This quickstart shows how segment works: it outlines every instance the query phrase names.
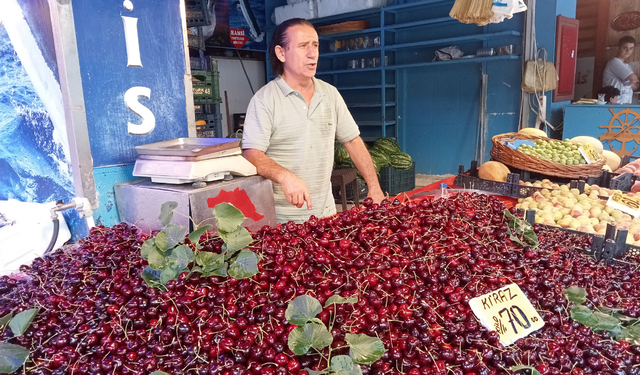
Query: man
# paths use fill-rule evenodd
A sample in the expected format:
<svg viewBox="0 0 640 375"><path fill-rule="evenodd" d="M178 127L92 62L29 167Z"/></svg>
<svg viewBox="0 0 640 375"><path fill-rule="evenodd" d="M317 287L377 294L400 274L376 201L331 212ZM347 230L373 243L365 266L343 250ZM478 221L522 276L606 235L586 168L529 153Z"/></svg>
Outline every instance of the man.
<svg viewBox="0 0 640 375"><path fill-rule="evenodd" d="M603 73L603 86L612 86L618 89L621 93L617 104L628 104L632 103L633 92L640 90L640 81L628 63L625 62L633 53L635 45L635 39L630 36L625 36L619 39L618 48L616 57L610 60L607 64Z"/></svg>
<svg viewBox="0 0 640 375"><path fill-rule="evenodd" d="M256 166L258 174L273 181L277 221L283 223L288 221L303 222L313 215L317 217L330 216L336 212L330 179L333 162L334 141L342 142L368 185L369 195L377 204L384 198L371 158L359 134L358 128L336 88L315 78L318 59L318 36L312 24L303 19L291 19L282 23L275 29L269 50L269 59L277 78L267 84L254 95L247 110L242 144L244 157Z"/></svg>

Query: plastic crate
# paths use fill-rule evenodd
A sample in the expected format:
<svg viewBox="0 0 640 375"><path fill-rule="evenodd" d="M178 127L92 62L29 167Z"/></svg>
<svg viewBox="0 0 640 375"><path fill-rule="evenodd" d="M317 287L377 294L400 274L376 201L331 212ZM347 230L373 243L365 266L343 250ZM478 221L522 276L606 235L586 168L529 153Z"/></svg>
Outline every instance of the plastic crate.
<svg viewBox="0 0 640 375"><path fill-rule="evenodd" d="M190 57L190 67L192 71L195 70L209 70L209 58L207 57Z"/></svg>
<svg viewBox="0 0 640 375"><path fill-rule="evenodd" d="M194 105L194 112L197 114L219 114L221 113L220 108L220 104L197 104L199 105Z"/></svg>
<svg viewBox="0 0 640 375"><path fill-rule="evenodd" d="M197 137L202 138L206 137L211 138L223 138L222 129L222 114L196 114L196 125Z"/></svg>
<svg viewBox="0 0 640 375"><path fill-rule="evenodd" d="M207 6L208 0L184 0L185 6L186 21L187 27L194 27L210 25L211 23Z"/></svg>
<svg viewBox="0 0 640 375"><path fill-rule="evenodd" d="M205 50L205 44L204 37L200 35L188 34L187 37L188 43L188 47L201 50Z"/></svg>
<svg viewBox="0 0 640 375"><path fill-rule="evenodd" d="M192 81L192 89L194 100L194 104L198 105L201 104L213 104L222 102L219 91L219 74L217 70L217 64L211 64L215 66L215 70L211 71L193 70L192 73L193 80Z"/></svg>
<svg viewBox="0 0 640 375"><path fill-rule="evenodd" d="M379 176L380 174L379 180L383 193L387 193L391 196L394 196L403 192L409 191L415 189L415 161L408 170L398 170L393 167L384 167L380 169Z"/></svg>

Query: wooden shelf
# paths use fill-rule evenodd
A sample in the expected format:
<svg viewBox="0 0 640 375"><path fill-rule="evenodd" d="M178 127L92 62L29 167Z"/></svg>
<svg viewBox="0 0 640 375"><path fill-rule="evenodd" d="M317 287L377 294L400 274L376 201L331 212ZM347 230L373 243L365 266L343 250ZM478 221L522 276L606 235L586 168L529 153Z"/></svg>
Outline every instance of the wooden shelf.
<svg viewBox="0 0 640 375"><path fill-rule="evenodd" d="M324 75L341 74L355 72L366 72L375 71L383 69L390 70L404 69L408 68L454 64L480 63L504 60L515 60L520 59L520 55L501 55L497 56L477 57L443 61L430 61L407 64L391 65L384 67L357 69L349 69L317 72L317 75Z"/></svg>
<svg viewBox="0 0 640 375"><path fill-rule="evenodd" d="M379 47L372 47L374 48L359 49L344 51L326 53L320 54L319 58L330 58L338 56L342 56L347 55L363 53L378 52L380 52L381 48Z"/></svg>
<svg viewBox="0 0 640 375"><path fill-rule="evenodd" d="M397 50L437 45L448 45L452 43L456 43L476 41L484 41L495 38L499 38L511 36L521 36L519 32L513 30L504 31L495 33L480 34L468 35L457 37L437 39L417 42L405 43L385 46L385 49L393 51Z"/></svg>
<svg viewBox="0 0 640 375"><path fill-rule="evenodd" d="M380 107L383 105L379 102L372 102L370 103L349 103L348 102L347 107L354 108L375 108ZM387 102L386 104L385 102L385 107L391 107L396 105L396 103L394 102Z"/></svg>
<svg viewBox="0 0 640 375"><path fill-rule="evenodd" d="M375 33L379 33L381 30L381 28L369 28L367 29L350 31L339 33L319 36L319 40L332 40L341 39L347 37L370 34Z"/></svg>
<svg viewBox="0 0 640 375"><path fill-rule="evenodd" d="M520 59L520 55L502 55L498 56L478 57L473 58L452 60L444 61L437 61L417 63L396 65L391 67L387 67L387 69L403 69L420 67L431 66L435 66L453 64L480 63L496 61L503 60L516 60Z"/></svg>
<svg viewBox="0 0 640 375"><path fill-rule="evenodd" d="M385 120L384 125L382 121L356 121L357 125L365 127L374 126L378 127L394 125L397 123L394 121L386 121Z"/></svg>
<svg viewBox="0 0 640 375"><path fill-rule="evenodd" d="M379 89L384 87L381 85L363 85L361 86L348 86L336 87L339 91L352 90L360 90ZM395 88L398 86L394 84L388 84L383 86L385 87L383 88L389 88L387 89Z"/></svg>

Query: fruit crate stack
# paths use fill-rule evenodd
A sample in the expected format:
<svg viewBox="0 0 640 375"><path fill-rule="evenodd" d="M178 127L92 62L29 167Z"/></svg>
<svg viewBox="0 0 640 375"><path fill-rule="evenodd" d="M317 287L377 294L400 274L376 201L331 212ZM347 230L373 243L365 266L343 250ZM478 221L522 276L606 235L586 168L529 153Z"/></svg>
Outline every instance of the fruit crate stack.
<svg viewBox="0 0 640 375"><path fill-rule="evenodd" d="M369 150L375 169L379 176L380 185L383 192L392 196L415 189L415 164L410 155L402 152L399 145L394 139L387 137L382 137L377 139ZM337 143L334 152L335 169L344 168L354 168L355 166L344 146ZM367 192L360 188L360 195L364 200ZM347 193L347 197L354 196L348 186ZM360 173L358 172L359 179L362 180Z"/></svg>
<svg viewBox="0 0 640 375"><path fill-rule="evenodd" d="M212 137L219 138L223 137L222 126L222 116L220 108L221 99L219 91L219 74L216 60L211 60L209 57L191 58L192 76L192 86L194 102L194 109L196 116L196 128L198 137Z"/></svg>

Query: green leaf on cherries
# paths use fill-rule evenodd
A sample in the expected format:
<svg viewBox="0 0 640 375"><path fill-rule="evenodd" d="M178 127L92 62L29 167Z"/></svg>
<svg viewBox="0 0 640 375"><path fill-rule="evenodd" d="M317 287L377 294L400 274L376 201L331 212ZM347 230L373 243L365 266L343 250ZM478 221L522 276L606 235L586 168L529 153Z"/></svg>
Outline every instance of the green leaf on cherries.
<svg viewBox="0 0 640 375"><path fill-rule="evenodd" d="M586 289L575 286L573 286L563 289L563 293L566 297L568 301L573 303L577 305L582 305L586 300L587 294Z"/></svg>
<svg viewBox="0 0 640 375"><path fill-rule="evenodd" d="M591 327L592 324L591 317L593 315L593 311L588 308L588 307L580 305L574 305L571 309L571 318L581 324Z"/></svg>
<svg viewBox="0 0 640 375"><path fill-rule="evenodd" d="M241 279L248 278L258 273L258 259L255 253L250 250L244 250L240 251L237 256L230 261L228 271L229 275L237 279Z"/></svg>
<svg viewBox="0 0 640 375"><path fill-rule="evenodd" d="M530 374L528 375L541 375L540 373L535 367L523 365L516 365L518 366L513 366L509 369L514 372L525 370L526 372L526 370L530 371Z"/></svg>
<svg viewBox="0 0 640 375"><path fill-rule="evenodd" d="M12 312L10 312L1 318L0 319L0 326L3 326L9 323L11 320L13 316Z"/></svg>
<svg viewBox="0 0 640 375"><path fill-rule="evenodd" d="M297 297L289 303L285 312L285 318L289 324L293 324L299 326L303 326L322 311L322 307L317 299L308 295L302 295Z"/></svg>
<svg viewBox="0 0 640 375"><path fill-rule="evenodd" d="M620 325L620 320L616 318L606 314L597 311L592 314L591 319L595 325L591 329L598 330L602 330L609 331L621 326Z"/></svg>
<svg viewBox="0 0 640 375"><path fill-rule="evenodd" d="M345 336L345 340L350 347L349 355L353 360L355 362L363 364L371 364L382 357L385 351L384 345L380 338L368 336L364 334L351 334L347 333Z"/></svg>
<svg viewBox="0 0 640 375"><path fill-rule="evenodd" d="M224 255L210 252L201 251L196 255L195 259L197 264L201 266L204 272L209 272L220 268L224 263Z"/></svg>
<svg viewBox="0 0 640 375"><path fill-rule="evenodd" d="M331 368L335 373L337 375L362 375L362 371L359 365L354 362L352 358L346 355L339 355L331 358Z"/></svg>
<svg viewBox="0 0 640 375"><path fill-rule="evenodd" d="M228 263L224 262L221 267L208 272L203 272L202 275L203 277L216 276L226 277L229 276L228 273Z"/></svg>
<svg viewBox="0 0 640 375"><path fill-rule="evenodd" d="M161 270L156 270L150 267L151 266L146 266L141 273L141 277L146 281L149 286L156 287L161 287L160 280L160 276L162 272Z"/></svg>
<svg viewBox="0 0 640 375"><path fill-rule="evenodd" d="M306 372L310 375L321 375L326 374L329 372L325 370L319 371L312 370L308 368L304 368L303 370L308 371Z"/></svg>
<svg viewBox="0 0 640 375"><path fill-rule="evenodd" d="M621 328L621 332L617 335L615 336L617 340L623 340L627 341L636 345L640 344L640 326L633 326L629 327Z"/></svg>
<svg viewBox="0 0 640 375"><path fill-rule="evenodd" d="M324 306L325 308L331 305L336 304L357 303L358 301L358 297L356 296L348 298L345 298L341 296L337 295L333 295L327 299Z"/></svg>
<svg viewBox="0 0 640 375"><path fill-rule="evenodd" d="M535 248L538 246L539 242L538 238L533 229L533 226L525 220L521 219L514 215L507 209L502 212L506 218L509 219L508 226L508 232L512 241L517 243L524 247L530 247Z"/></svg>
<svg viewBox="0 0 640 375"><path fill-rule="evenodd" d="M173 212L178 205L178 203L174 201L169 201L164 203L163 203L161 207L161 212L158 218L160 221L163 227L164 227L171 223L171 222L173 218Z"/></svg>
<svg viewBox="0 0 640 375"><path fill-rule="evenodd" d="M203 234L212 226L210 225L205 225L198 228L189 234L188 239L193 243L198 243L200 239Z"/></svg>
<svg viewBox="0 0 640 375"><path fill-rule="evenodd" d="M157 247L160 251L165 252L170 249L171 249L184 240L185 237L188 232L187 228L179 225L170 224L165 227L163 231L159 232L155 238L155 243Z"/></svg>
<svg viewBox="0 0 640 375"><path fill-rule="evenodd" d="M140 251L141 251L141 256L144 260L148 260L149 255L152 250L156 249L155 240L155 238L150 238L142 243Z"/></svg>
<svg viewBox="0 0 640 375"><path fill-rule="evenodd" d="M333 337L325 325L323 325L312 323L310 323L294 329L290 332L288 340L288 346L292 352L293 352L297 355L303 355L307 353L310 348L320 350L330 345L333 341Z"/></svg>
<svg viewBox="0 0 640 375"><path fill-rule="evenodd" d="M149 375L170 375L170 374L163 371L157 370L153 372Z"/></svg>
<svg viewBox="0 0 640 375"><path fill-rule="evenodd" d="M166 256L162 253L156 248L154 246L154 248L150 250L147 259L148 263L150 267L156 270L160 270L164 269L167 263L167 261Z"/></svg>
<svg viewBox="0 0 640 375"><path fill-rule="evenodd" d="M15 315L11 320L9 326L15 337L16 336L21 336L29 327L31 323L39 311L39 309L35 308L33 309L25 310Z"/></svg>
<svg viewBox="0 0 640 375"><path fill-rule="evenodd" d="M596 307L596 310L605 314L609 315L618 319L624 322L628 322L628 324L632 325L640 319L629 317L620 313L620 311L624 310L620 308L611 308L603 306L599 306L601 307Z"/></svg>
<svg viewBox="0 0 640 375"><path fill-rule="evenodd" d="M171 267L165 267L161 272L159 281L161 285L166 285L169 280L172 280L176 279L181 272L178 270Z"/></svg>
<svg viewBox="0 0 640 375"><path fill-rule="evenodd" d="M6 374L10 374L16 371L25 363L28 358L30 353L29 350L21 346L4 342L0 342L0 373Z"/></svg>
<svg viewBox="0 0 640 375"><path fill-rule="evenodd" d="M253 240L249 231L245 227L241 227L237 230L232 232L226 232L219 229L218 233L221 238L225 243L226 247L225 251L225 255L228 259L234 255L237 251L242 249L249 245Z"/></svg>
<svg viewBox="0 0 640 375"><path fill-rule="evenodd" d="M245 220L244 214L237 208L233 205L229 203L220 203L214 207L213 211L217 226L219 231L230 233L236 231L242 224Z"/></svg>
<svg viewBox="0 0 640 375"><path fill-rule="evenodd" d="M179 269L186 268L189 263L193 262L195 258L192 249L187 245L180 245L172 250L166 258L166 264L174 268Z"/></svg>

